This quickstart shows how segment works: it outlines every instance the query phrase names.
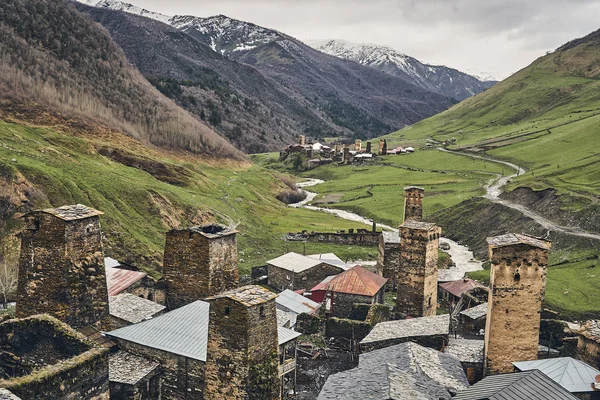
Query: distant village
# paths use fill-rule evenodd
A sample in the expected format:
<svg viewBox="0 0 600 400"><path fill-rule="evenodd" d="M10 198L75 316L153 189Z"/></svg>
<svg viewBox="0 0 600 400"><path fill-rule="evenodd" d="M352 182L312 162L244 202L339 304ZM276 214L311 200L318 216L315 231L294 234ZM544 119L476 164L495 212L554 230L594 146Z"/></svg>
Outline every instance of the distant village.
<svg viewBox="0 0 600 400"><path fill-rule="evenodd" d="M294 155L300 155L306 157L307 161L307 168L310 169L335 162L345 165L362 162L367 162L373 159L375 155L409 154L416 150L412 147L399 147L392 149L388 149L387 139L380 139L378 151L375 153L372 147L372 142L367 141L365 147L360 139L356 139L354 144L335 144L333 147L308 138L302 134L297 144L289 145L280 152L280 161L286 160Z"/></svg>
<svg viewBox="0 0 600 400"><path fill-rule="evenodd" d="M141 270L104 255L100 222L102 212L80 204L34 211L24 215L15 318L6 317L0 324L0 399L207 399L379 399L383 400L436 399L478 400L493 399L600 399L600 321L589 321L580 325L557 320L542 307L551 242L514 232L488 238L491 277L489 287L467 278L453 281L441 281L438 267L441 227L422 220L424 189L412 186L404 190L404 220L396 233L362 229L328 234L302 232L296 240L377 245L379 256L375 267L343 261L334 254L283 254L257 267L240 284L236 229L216 224L176 229L166 232L162 278L157 281ZM320 147L319 152L342 153L343 161L371 152L369 142L364 154L358 141L354 150ZM317 145L301 144L296 147L309 155Z"/></svg>

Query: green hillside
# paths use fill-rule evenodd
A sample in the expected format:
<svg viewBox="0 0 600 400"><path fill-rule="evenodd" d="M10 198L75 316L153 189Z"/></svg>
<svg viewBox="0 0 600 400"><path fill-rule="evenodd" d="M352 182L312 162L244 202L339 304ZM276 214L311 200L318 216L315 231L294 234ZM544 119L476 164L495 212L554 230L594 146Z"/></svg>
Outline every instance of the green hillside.
<svg viewBox="0 0 600 400"><path fill-rule="evenodd" d="M106 213L102 218L106 255L131 262L155 274L160 270L165 232L173 227L217 221L226 224L238 224L241 273L248 273L251 266L263 264L267 260L286 251L304 251L304 244L282 241L283 234L304 229L332 231L358 226L353 223L325 214L287 207L274 198L285 187L276 174L259 167L222 161L217 165L211 165L197 156L153 150L125 136L114 133L110 135L92 131L78 136L69 135L50 128L41 128L0 121L0 210L3 214L0 225L4 257L18 252L18 241L15 235L20 229L19 213L34 208L83 203ZM311 253L336 251L341 257L377 257L372 248L306 244L306 251Z"/></svg>

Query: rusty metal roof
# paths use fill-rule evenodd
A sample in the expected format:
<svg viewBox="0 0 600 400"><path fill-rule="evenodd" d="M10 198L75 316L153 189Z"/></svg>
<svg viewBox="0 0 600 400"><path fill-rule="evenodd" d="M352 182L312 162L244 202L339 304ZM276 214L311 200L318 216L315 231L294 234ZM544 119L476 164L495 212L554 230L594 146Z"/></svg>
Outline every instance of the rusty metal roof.
<svg viewBox="0 0 600 400"><path fill-rule="evenodd" d="M485 287L472 279L465 278L460 280L452 281L440 284L440 287L453 295L457 297L461 297L463 293L467 292L475 288L480 287Z"/></svg>
<svg viewBox="0 0 600 400"><path fill-rule="evenodd" d="M125 269L117 268L105 267L108 292L108 296L115 296L128 288L135 283L144 278L147 274L143 272L126 270Z"/></svg>
<svg viewBox="0 0 600 400"><path fill-rule="evenodd" d="M361 266L358 265L334 277L327 286L327 290L340 293L344 293L367 296L373 296L377 294L386 283L388 279L370 271Z"/></svg>
<svg viewBox="0 0 600 400"><path fill-rule="evenodd" d="M97 216L105 214L104 213L95 209L86 206L81 204L77 204L75 205L71 205L63 206L56 208L51 208L42 210L38 210L31 212L34 213L41 212L51 214L57 217L66 221L69 221L87 218Z"/></svg>
<svg viewBox="0 0 600 400"><path fill-rule="evenodd" d="M514 245L519 244L526 244L531 246L540 248L548 250L551 248L551 242L542 239L527 235L521 234L508 233L508 234L492 237L486 238L490 248L496 248Z"/></svg>

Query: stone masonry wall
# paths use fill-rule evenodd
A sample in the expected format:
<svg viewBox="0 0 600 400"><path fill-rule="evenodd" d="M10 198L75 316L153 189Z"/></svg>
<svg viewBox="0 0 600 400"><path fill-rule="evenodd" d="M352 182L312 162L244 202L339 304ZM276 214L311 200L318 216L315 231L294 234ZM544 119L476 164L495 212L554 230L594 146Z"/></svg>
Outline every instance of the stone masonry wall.
<svg viewBox="0 0 600 400"><path fill-rule="evenodd" d="M363 231L359 232L337 232L333 233L329 232L304 232L296 234L288 234L288 240L302 241L326 243L346 245L373 246L377 246L379 242L379 237L382 232Z"/></svg>
<svg viewBox="0 0 600 400"><path fill-rule="evenodd" d="M233 399L270 400L279 398L278 360L278 337L276 319L276 308L274 300L254 306L247 306L227 297L211 299L206 378L205 400Z"/></svg>
<svg viewBox="0 0 600 400"><path fill-rule="evenodd" d="M491 271L485 342L485 366L486 374L493 374L513 371L512 362L537 359L539 338L541 307L545 291L548 251L535 247L523 244L490 249Z"/></svg>
<svg viewBox="0 0 600 400"><path fill-rule="evenodd" d="M205 363L199 360L189 358L138 344L115 338L118 343L120 348L134 354L151 359L159 363L161 367L161 380L162 378L161 390L162 398L173 400L204 400L203 394L205 383Z"/></svg>
<svg viewBox="0 0 600 400"><path fill-rule="evenodd" d="M294 290L302 289L309 290L321 282L327 277L333 275L337 275L343 271L341 268L322 263L301 273L295 273L272 265L268 265L268 285L278 290L283 290L287 289Z"/></svg>
<svg viewBox="0 0 600 400"><path fill-rule="evenodd" d="M400 255L400 264L396 280L397 290L396 315L402 317L409 316L416 317L436 315L437 305L437 283L438 273L437 269L439 237L441 233L441 228L436 227L429 231L400 227L401 238Z"/></svg>
<svg viewBox="0 0 600 400"><path fill-rule="evenodd" d="M167 233L166 239L164 261L164 279L167 289L167 305L169 309L174 309L229 289L236 287L238 283L237 263L238 259L235 235L231 235L210 239L201 234L192 232L188 230L173 230Z"/></svg>
<svg viewBox="0 0 600 400"><path fill-rule="evenodd" d="M47 313L76 328L80 328L91 325L104 329L108 327L108 298L99 218L97 216L73 221L65 221L50 214L41 212L26 216L26 228L21 235L21 253L19 263L19 279L17 295L17 316L22 317L43 313Z"/></svg>
<svg viewBox="0 0 600 400"><path fill-rule="evenodd" d="M351 311L354 304L358 303L369 304L373 303L377 300L373 297L343 293L333 293L333 301L332 316L339 318L347 318Z"/></svg>
<svg viewBox="0 0 600 400"><path fill-rule="evenodd" d="M398 243L385 244L382 234L380 236L378 247L378 255L377 270L378 274L388 279L386 286L386 290L396 290L396 281L400 263L400 247Z"/></svg>
<svg viewBox="0 0 600 400"><path fill-rule="evenodd" d="M405 189L404 208L404 221L411 220L420 221L422 220L423 208L422 203L424 195L423 189L415 187L410 187Z"/></svg>

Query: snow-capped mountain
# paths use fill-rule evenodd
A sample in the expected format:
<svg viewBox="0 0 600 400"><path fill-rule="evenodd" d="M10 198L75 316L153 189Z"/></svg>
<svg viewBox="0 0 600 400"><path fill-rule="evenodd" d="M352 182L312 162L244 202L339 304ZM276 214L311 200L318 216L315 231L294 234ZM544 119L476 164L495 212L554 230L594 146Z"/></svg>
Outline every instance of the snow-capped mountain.
<svg viewBox="0 0 600 400"><path fill-rule="evenodd" d="M319 41L306 41L308 45L320 51L343 59L350 60L375 68L387 73L404 79L408 79L421 87L461 100L478 93L493 85L496 81L483 81L475 77L445 66L437 66L425 64L414 58L388 47L379 45L354 43L342 40L321 40Z"/></svg>
<svg viewBox="0 0 600 400"><path fill-rule="evenodd" d="M92 7L112 9L113 10L122 11L134 14L153 19L160 21L164 23L170 23L170 20L172 17L159 13L147 10L129 3L119 1L107 0L77 0L77 1Z"/></svg>

